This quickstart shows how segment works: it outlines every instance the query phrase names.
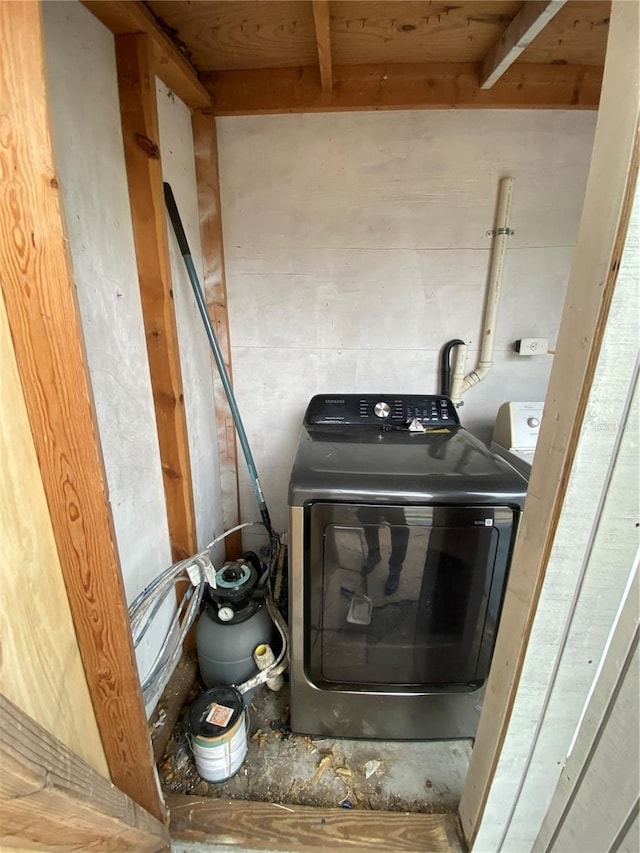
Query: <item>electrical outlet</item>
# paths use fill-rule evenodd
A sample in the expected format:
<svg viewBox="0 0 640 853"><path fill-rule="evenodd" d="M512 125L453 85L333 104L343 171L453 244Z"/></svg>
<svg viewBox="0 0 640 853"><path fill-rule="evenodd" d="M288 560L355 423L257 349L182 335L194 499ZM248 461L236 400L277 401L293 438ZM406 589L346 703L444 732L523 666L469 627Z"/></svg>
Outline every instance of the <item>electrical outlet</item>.
<svg viewBox="0 0 640 853"><path fill-rule="evenodd" d="M538 355L547 354L548 350L548 339L542 338L524 338L515 342L515 351L521 355Z"/></svg>

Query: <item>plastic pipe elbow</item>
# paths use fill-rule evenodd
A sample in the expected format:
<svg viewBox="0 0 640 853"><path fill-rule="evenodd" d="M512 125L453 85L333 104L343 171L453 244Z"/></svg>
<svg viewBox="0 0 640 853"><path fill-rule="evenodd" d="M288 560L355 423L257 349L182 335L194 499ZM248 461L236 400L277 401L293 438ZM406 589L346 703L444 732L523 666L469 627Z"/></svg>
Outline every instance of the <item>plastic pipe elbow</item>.
<svg viewBox="0 0 640 853"><path fill-rule="evenodd" d="M276 662L274 654L270 646L266 644L260 644L255 649L253 655L256 665L261 672L273 668ZM266 680L267 685L272 691L277 692L283 685L283 679L282 675L277 675Z"/></svg>

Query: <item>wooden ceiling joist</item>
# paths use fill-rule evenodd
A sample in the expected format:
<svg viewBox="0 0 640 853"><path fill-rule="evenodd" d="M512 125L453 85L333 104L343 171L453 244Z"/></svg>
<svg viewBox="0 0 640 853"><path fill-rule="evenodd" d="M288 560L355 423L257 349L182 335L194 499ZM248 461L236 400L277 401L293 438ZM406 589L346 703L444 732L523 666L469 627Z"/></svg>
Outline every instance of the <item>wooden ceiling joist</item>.
<svg viewBox="0 0 640 853"><path fill-rule="evenodd" d="M602 78L602 68L587 66L519 65L509 70L489 91L479 87L479 66L475 63L334 66L332 92L319 91L316 67L267 69L202 73L202 80L211 97L211 107L205 110L219 116L280 113L433 108L439 109L462 108L597 109Z"/></svg>
<svg viewBox="0 0 640 853"><path fill-rule="evenodd" d="M529 0L513 20L495 46L486 57L482 64L481 89L490 89L499 80L561 8L567 0Z"/></svg>
<svg viewBox="0 0 640 853"><path fill-rule="evenodd" d="M161 28L154 17L143 4L137 0L81 0L84 6L92 12L114 35L135 34L146 34L151 42L155 73L189 108L196 109L208 106L209 100L207 93L200 82L196 71Z"/></svg>
<svg viewBox="0 0 640 853"><path fill-rule="evenodd" d="M332 68L331 45L329 0L312 0L312 6L318 54L321 83L323 92L331 92L332 88Z"/></svg>

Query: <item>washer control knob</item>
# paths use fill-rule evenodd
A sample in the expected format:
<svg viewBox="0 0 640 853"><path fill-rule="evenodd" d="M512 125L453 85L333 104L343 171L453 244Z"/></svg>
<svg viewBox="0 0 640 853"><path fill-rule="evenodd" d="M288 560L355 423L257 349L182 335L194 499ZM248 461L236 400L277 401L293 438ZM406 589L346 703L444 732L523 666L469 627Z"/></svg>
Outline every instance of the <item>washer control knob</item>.
<svg viewBox="0 0 640 853"><path fill-rule="evenodd" d="M527 419L527 423L529 427L537 427L541 424L540 423L539 419L535 417L530 417Z"/></svg>
<svg viewBox="0 0 640 853"><path fill-rule="evenodd" d="M374 407L374 412L375 416L381 419L388 419L391 413L391 409L388 403L384 402L377 402Z"/></svg>

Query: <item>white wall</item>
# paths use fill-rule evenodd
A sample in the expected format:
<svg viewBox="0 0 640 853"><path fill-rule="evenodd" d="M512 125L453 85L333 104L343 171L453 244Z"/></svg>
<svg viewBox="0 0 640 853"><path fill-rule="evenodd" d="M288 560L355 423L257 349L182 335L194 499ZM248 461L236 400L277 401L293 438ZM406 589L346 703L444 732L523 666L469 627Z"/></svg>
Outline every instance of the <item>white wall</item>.
<svg viewBox="0 0 640 853"><path fill-rule="evenodd" d="M553 349L582 204L595 124L595 113L551 111L418 111L218 118L221 187L234 384L274 523L279 528L286 527L286 488L302 416L310 396L322 392L373 392L436 393L439 350L448 339L460 336L470 344L468 370L475 366L491 244L486 232L493 227L499 179L506 174L515 177L512 225L497 332L495 368L483 384L467 393L461 415L464 424L488 441L496 411L504 400L544 400L552 356L522 358L511 352L512 341L524 336L547 336ZM256 517L255 502L241 462L243 519Z"/></svg>
<svg viewBox="0 0 640 853"><path fill-rule="evenodd" d="M171 560L166 508L139 290L121 130L113 35L87 10L75 1L43 3L53 137L73 267L116 536L127 599L129 603ZM221 504L219 493L211 368L204 337L176 260L171 257L190 449L192 459L198 542L202 546L221 530ZM201 266L190 115L185 106L160 85L159 112L163 166L180 206L196 264ZM138 649L138 667L143 677L154 660L176 606L171 595Z"/></svg>

